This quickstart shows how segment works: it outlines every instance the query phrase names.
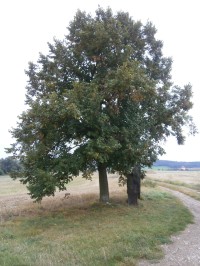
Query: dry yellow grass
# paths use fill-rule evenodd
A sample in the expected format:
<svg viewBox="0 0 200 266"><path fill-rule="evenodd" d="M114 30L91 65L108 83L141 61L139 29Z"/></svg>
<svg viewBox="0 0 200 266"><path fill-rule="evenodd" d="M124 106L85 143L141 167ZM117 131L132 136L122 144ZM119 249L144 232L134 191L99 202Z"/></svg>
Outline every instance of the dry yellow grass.
<svg viewBox="0 0 200 266"><path fill-rule="evenodd" d="M69 207L76 206L83 206L86 204L93 202L98 201L99 193L99 188L98 175L94 174L92 181L83 179L81 176L74 179L72 182L67 185L67 191L56 192L54 197L44 197L41 203L36 203L31 199L25 186L18 181L20 180L12 180L9 176L5 176L0 178L0 199L1 219L9 217L15 215L13 216L23 215L21 216L29 215L33 215L46 211L52 211ZM110 196L114 197L121 192L125 191L125 187L119 187L118 183L118 179L117 175L109 175L109 180ZM70 197L65 197L65 192L70 193Z"/></svg>
<svg viewBox="0 0 200 266"><path fill-rule="evenodd" d="M25 216L26 214L33 215L36 213L44 211L51 211L79 205L79 206L83 206L88 203L98 201L99 193L99 185L97 172L93 177L92 181L83 179L82 177L75 178L72 182L67 185L67 191L56 192L55 197L45 197L42 201L42 203L34 203L28 194L27 188L18 181L20 180L13 180L8 176L0 177L0 201L1 215L5 215L7 217L14 215L18 216L19 214ZM147 172L147 176L145 180L156 180L163 183L160 184L179 191L198 199L200 199L200 194L196 191L190 189L179 185L182 184L192 184L196 185L200 184L200 172L180 171L153 171L151 170ZM126 187L119 187L118 182L118 175L109 175L109 185L111 198L116 196L122 192L126 196ZM64 197L66 192L71 194L68 198ZM174 182L174 184L169 184L169 182ZM143 186L143 193L145 189Z"/></svg>
<svg viewBox="0 0 200 266"><path fill-rule="evenodd" d="M200 200L200 172L198 171L148 171L147 176L147 180L151 180L162 186L175 190L176 190L185 194L198 200Z"/></svg>
<svg viewBox="0 0 200 266"><path fill-rule="evenodd" d="M27 193L27 190L25 186L18 181L20 180L13 180L8 176L0 176L0 196L11 195L18 194L16 195Z"/></svg>
<svg viewBox="0 0 200 266"><path fill-rule="evenodd" d="M151 178L152 179L156 179L159 181L175 181L184 183L189 184L200 184L200 171L155 171L151 170L147 172L147 177Z"/></svg>

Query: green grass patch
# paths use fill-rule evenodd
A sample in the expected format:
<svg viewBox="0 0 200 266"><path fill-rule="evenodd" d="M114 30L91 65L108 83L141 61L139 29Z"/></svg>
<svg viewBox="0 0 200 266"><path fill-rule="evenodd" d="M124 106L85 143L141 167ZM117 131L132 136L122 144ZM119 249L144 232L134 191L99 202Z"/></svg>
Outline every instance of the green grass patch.
<svg viewBox="0 0 200 266"><path fill-rule="evenodd" d="M10 266L11 265L32 265L36 266L47 265L85 265L89 266L100 265L135 265L138 259L158 259L163 255L159 244L169 243L171 235L184 229L188 223L192 223L192 217L188 210L175 198L168 193L155 188L145 188L145 192L142 196L143 198L138 207L128 207L125 201L126 196L125 192L111 199L111 204L104 205L94 201L80 206L63 208L63 205L59 208L53 211L38 211L31 216L21 217L23 216L12 217L0 224L0 265Z"/></svg>
<svg viewBox="0 0 200 266"><path fill-rule="evenodd" d="M147 187L152 187L152 188L156 187L156 182L153 180L148 179L144 178L146 179L142 180L142 186Z"/></svg>

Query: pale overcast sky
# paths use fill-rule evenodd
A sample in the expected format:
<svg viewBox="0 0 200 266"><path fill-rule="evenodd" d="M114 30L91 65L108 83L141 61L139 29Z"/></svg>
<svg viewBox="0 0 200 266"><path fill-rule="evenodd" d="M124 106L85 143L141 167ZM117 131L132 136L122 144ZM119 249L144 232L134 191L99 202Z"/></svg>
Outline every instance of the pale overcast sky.
<svg viewBox="0 0 200 266"><path fill-rule="evenodd" d="M27 78L24 72L28 65L29 60L35 62L38 58L39 52L47 53L47 42L52 42L54 36L62 40L66 32L66 28L78 9L93 13L100 6L105 8L109 6L112 8L113 12L121 10L129 13L134 20L140 20L144 23L148 20L152 21L158 30L157 37L164 42L164 55L173 57L173 69L172 73L174 84L182 85L190 82L193 86L194 98L193 96L194 107L191 113L200 132L200 122L199 118L200 110L200 76L199 72L200 52L200 44L199 27L200 23L199 6L199 0L125 0L121 1L113 0L75 0L71 1L63 0L0 0L0 32L1 36L0 43L0 158L7 156L3 149L13 142L8 130L12 127L16 125L17 117L24 109L24 101L25 89ZM184 161L200 161L200 133L193 137L188 137L184 146L177 146L175 139L171 139L165 144L166 154L161 159Z"/></svg>

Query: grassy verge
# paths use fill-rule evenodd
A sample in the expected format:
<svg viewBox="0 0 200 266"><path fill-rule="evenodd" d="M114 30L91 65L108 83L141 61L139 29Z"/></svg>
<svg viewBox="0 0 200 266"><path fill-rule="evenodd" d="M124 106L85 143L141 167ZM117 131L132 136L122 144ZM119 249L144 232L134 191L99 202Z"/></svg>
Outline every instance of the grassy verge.
<svg viewBox="0 0 200 266"><path fill-rule="evenodd" d="M195 199L200 201L200 193L194 189L190 188L192 186L188 186L188 184L186 184L186 187L184 184L180 185L177 185L177 182L171 182L173 181L168 182L164 181L165 182L156 181L157 184L167 188L175 190L183 193Z"/></svg>
<svg viewBox="0 0 200 266"><path fill-rule="evenodd" d="M138 259L157 259L163 256L159 245L170 242L169 237L173 234L184 229L186 225L192 221L192 217L188 210L177 200L168 193L159 191L159 189L147 187L143 189L143 199L137 208L128 207L125 202L126 196L125 190L119 194L112 194L111 204L104 205L100 204L96 201L97 196L92 194L83 196L88 198L84 204L77 204L72 206L56 203L55 208L52 205L51 211L44 206L37 207L34 212L28 212L23 215L15 216L9 216L9 219L5 220L0 223L0 265L8 266L12 265L19 266L32 265L36 266L65 265L112 265L135 265Z"/></svg>
<svg viewBox="0 0 200 266"><path fill-rule="evenodd" d="M147 178L144 179L145 182L151 182L155 184L156 185L160 185L183 193L197 200L200 200L200 172L198 171L149 171L147 175Z"/></svg>
<svg viewBox="0 0 200 266"><path fill-rule="evenodd" d="M172 185L184 187L195 190L199 192L200 192L200 184L198 183L199 184L190 183L186 183L178 181L168 180L164 180L160 181L159 179L152 179L152 181L161 182L163 182L168 184L172 184Z"/></svg>

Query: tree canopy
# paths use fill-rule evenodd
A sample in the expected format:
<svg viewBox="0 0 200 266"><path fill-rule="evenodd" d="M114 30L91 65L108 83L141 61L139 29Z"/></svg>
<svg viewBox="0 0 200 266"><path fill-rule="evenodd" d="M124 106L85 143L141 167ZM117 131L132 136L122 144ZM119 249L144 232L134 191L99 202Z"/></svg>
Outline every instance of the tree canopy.
<svg viewBox="0 0 200 266"><path fill-rule="evenodd" d="M109 194L107 178L107 171L118 172L124 175L130 172L134 165L151 166L158 156L164 152L161 142L171 135L175 136L179 144L183 144L185 139L183 127L187 125L195 131L194 126L188 112L192 107L191 97L192 93L190 84L186 84L183 88L173 85L170 74L173 59L162 56L163 43L156 39L156 30L150 21L144 25L139 21L135 21L125 12L120 12L113 14L110 8L105 10L99 7L94 17L79 10L69 25L67 34L63 40L55 39L52 44L48 43L49 51L48 55L40 54L37 63L29 63L29 67L26 72L28 79L26 98L27 110L20 115L18 125L11 132L16 141L8 151L18 158L23 166L21 170L13 174L13 178L20 177L22 182L28 186L32 198L40 200L45 196L54 195L56 188L60 190L66 189L66 184L81 173L86 178L91 178L92 173L98 169L100 188L100 201L109 201Z"/></svg>

